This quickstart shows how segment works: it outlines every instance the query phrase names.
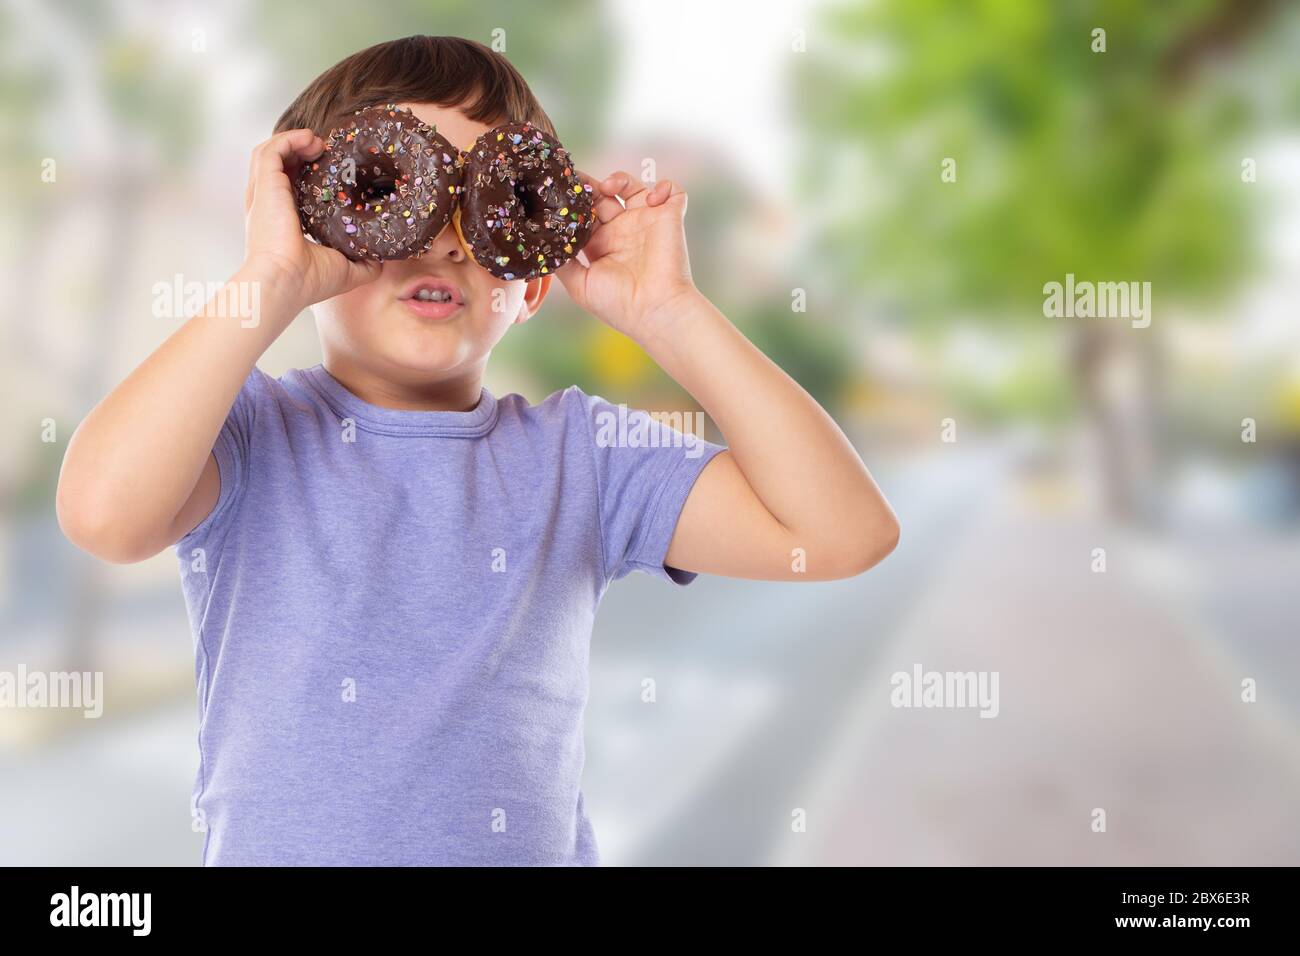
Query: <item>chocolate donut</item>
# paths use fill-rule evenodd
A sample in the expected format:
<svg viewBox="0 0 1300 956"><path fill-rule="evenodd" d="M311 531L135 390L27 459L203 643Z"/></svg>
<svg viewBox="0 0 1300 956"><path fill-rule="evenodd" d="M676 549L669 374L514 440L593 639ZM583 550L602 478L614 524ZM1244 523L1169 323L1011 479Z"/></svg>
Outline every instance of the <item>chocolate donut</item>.
<svg viewBox="0 0 1300 956"><path fill-rule="evenodd" d="M324 153L315 161L303 164L295 186L303 231L323 245L340 251L350 259L405 259L426 252L449 221L462 180L461 153L447 139L408 110L392 105L358 110L351 121L330 131Z"/></svg>
<svg viewBox="0 0 1300 956"><path fill-rule="evenodd" d="M481 135L463 156L464 176L459 208L453 219L463 244L477 263L500 279L531 279L552 272L578 254L594 230L594 201L591 188L577 176L569 154L559 142L529 122L503 124Z"/></svg>

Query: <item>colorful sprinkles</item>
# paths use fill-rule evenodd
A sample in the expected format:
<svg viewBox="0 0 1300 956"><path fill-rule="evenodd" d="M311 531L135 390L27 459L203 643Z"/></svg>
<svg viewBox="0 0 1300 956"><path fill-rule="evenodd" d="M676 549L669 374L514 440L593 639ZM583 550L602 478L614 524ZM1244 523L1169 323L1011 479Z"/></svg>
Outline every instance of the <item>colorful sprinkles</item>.
<svg viewBox="0 0 1300 956"><path fill-rule="evenodd" d="M531 279L558 269L581 250L595 229L593 189L578 177L568 153L557 140L528 122L504 124L481 135L468 152L462 152L408 110L390 104L358 111L350 122L330 131L323 156L303 167L296 184L301 224L310 237L355 259L403 259L426 253L456 211L457 231L474 261L500 279Z"/></svg>
<svg viewBox="0 0 1300 956"><path fill-rule="evenodd" d="M432 127L407 110L391 104L357 111L350 123L330 131L324 154L314 162L304 165L296 183L300 219L304 231L321 244L338 250L351 259L404 259L426 252L449 220L462 179L462 158L458 150Z"/></svg>
<svg viewBox="0 0 1300 956"><path fill-rule="evenodd" d="M501 279L531 279L554 271L579 253L594 229L594 200L591 187L577 176L568 153L558 141L530 123L507 123L481 135L464 157L460 228L470 252L479 264Z"/></svg>

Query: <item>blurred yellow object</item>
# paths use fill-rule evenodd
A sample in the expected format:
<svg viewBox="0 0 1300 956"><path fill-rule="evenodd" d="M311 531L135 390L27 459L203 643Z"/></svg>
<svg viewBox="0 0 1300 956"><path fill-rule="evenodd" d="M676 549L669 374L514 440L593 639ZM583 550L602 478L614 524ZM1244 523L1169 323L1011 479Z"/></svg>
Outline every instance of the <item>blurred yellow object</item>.
<svg viewBox="0 0 1300 956"><path fill-rule="evenodd" d="M1292 379L1282 384L1277 398L1280 423L1285 430L1292 433L1300 432L1300 379Z"/></svg>
<svg viewBox="0 0 1300 956"><path fill-rule="evenodd" d="M605 384L612 386L630 386L642 381L650 370L650 361L640 347L628 337L602 324L593 334L589 342L589 357L593 368Z"/></svg>

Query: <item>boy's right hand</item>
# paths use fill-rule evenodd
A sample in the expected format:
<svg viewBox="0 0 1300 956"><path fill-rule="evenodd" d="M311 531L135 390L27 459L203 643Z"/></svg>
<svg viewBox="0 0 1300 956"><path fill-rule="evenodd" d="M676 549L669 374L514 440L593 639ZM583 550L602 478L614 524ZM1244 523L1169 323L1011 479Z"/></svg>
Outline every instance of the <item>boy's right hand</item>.
<svg viewBox="0 0 1300 956"><path fill-rule="evenodd" d="M303 235L292 181L302 164L321 156L325 142L310 129L295 129L275 135L253 149L246 197L246 251L244 269L275 283L276 291L287 305L290 319L307 306L346 292L380 276L381 264L372 260L352 261L336 250L313 243Z"/></svg>

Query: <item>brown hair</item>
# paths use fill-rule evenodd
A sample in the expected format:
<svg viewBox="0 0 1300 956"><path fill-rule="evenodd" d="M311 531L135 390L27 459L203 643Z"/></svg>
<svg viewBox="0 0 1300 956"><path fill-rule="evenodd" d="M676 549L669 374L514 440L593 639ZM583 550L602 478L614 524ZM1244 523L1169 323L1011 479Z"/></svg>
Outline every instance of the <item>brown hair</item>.
<svg viewBox="0 0 1300 956"><path fill-rule="evenodd" d="M519 72L505 57L478 42L457 37L416 35L371 46L347 57L314 79L277 120L274 132L307 127L322 136L356 110L387 103L412 102L459 108L469 119L493 125L505 122L529 122L555 137L554 126Z"/></svg>

